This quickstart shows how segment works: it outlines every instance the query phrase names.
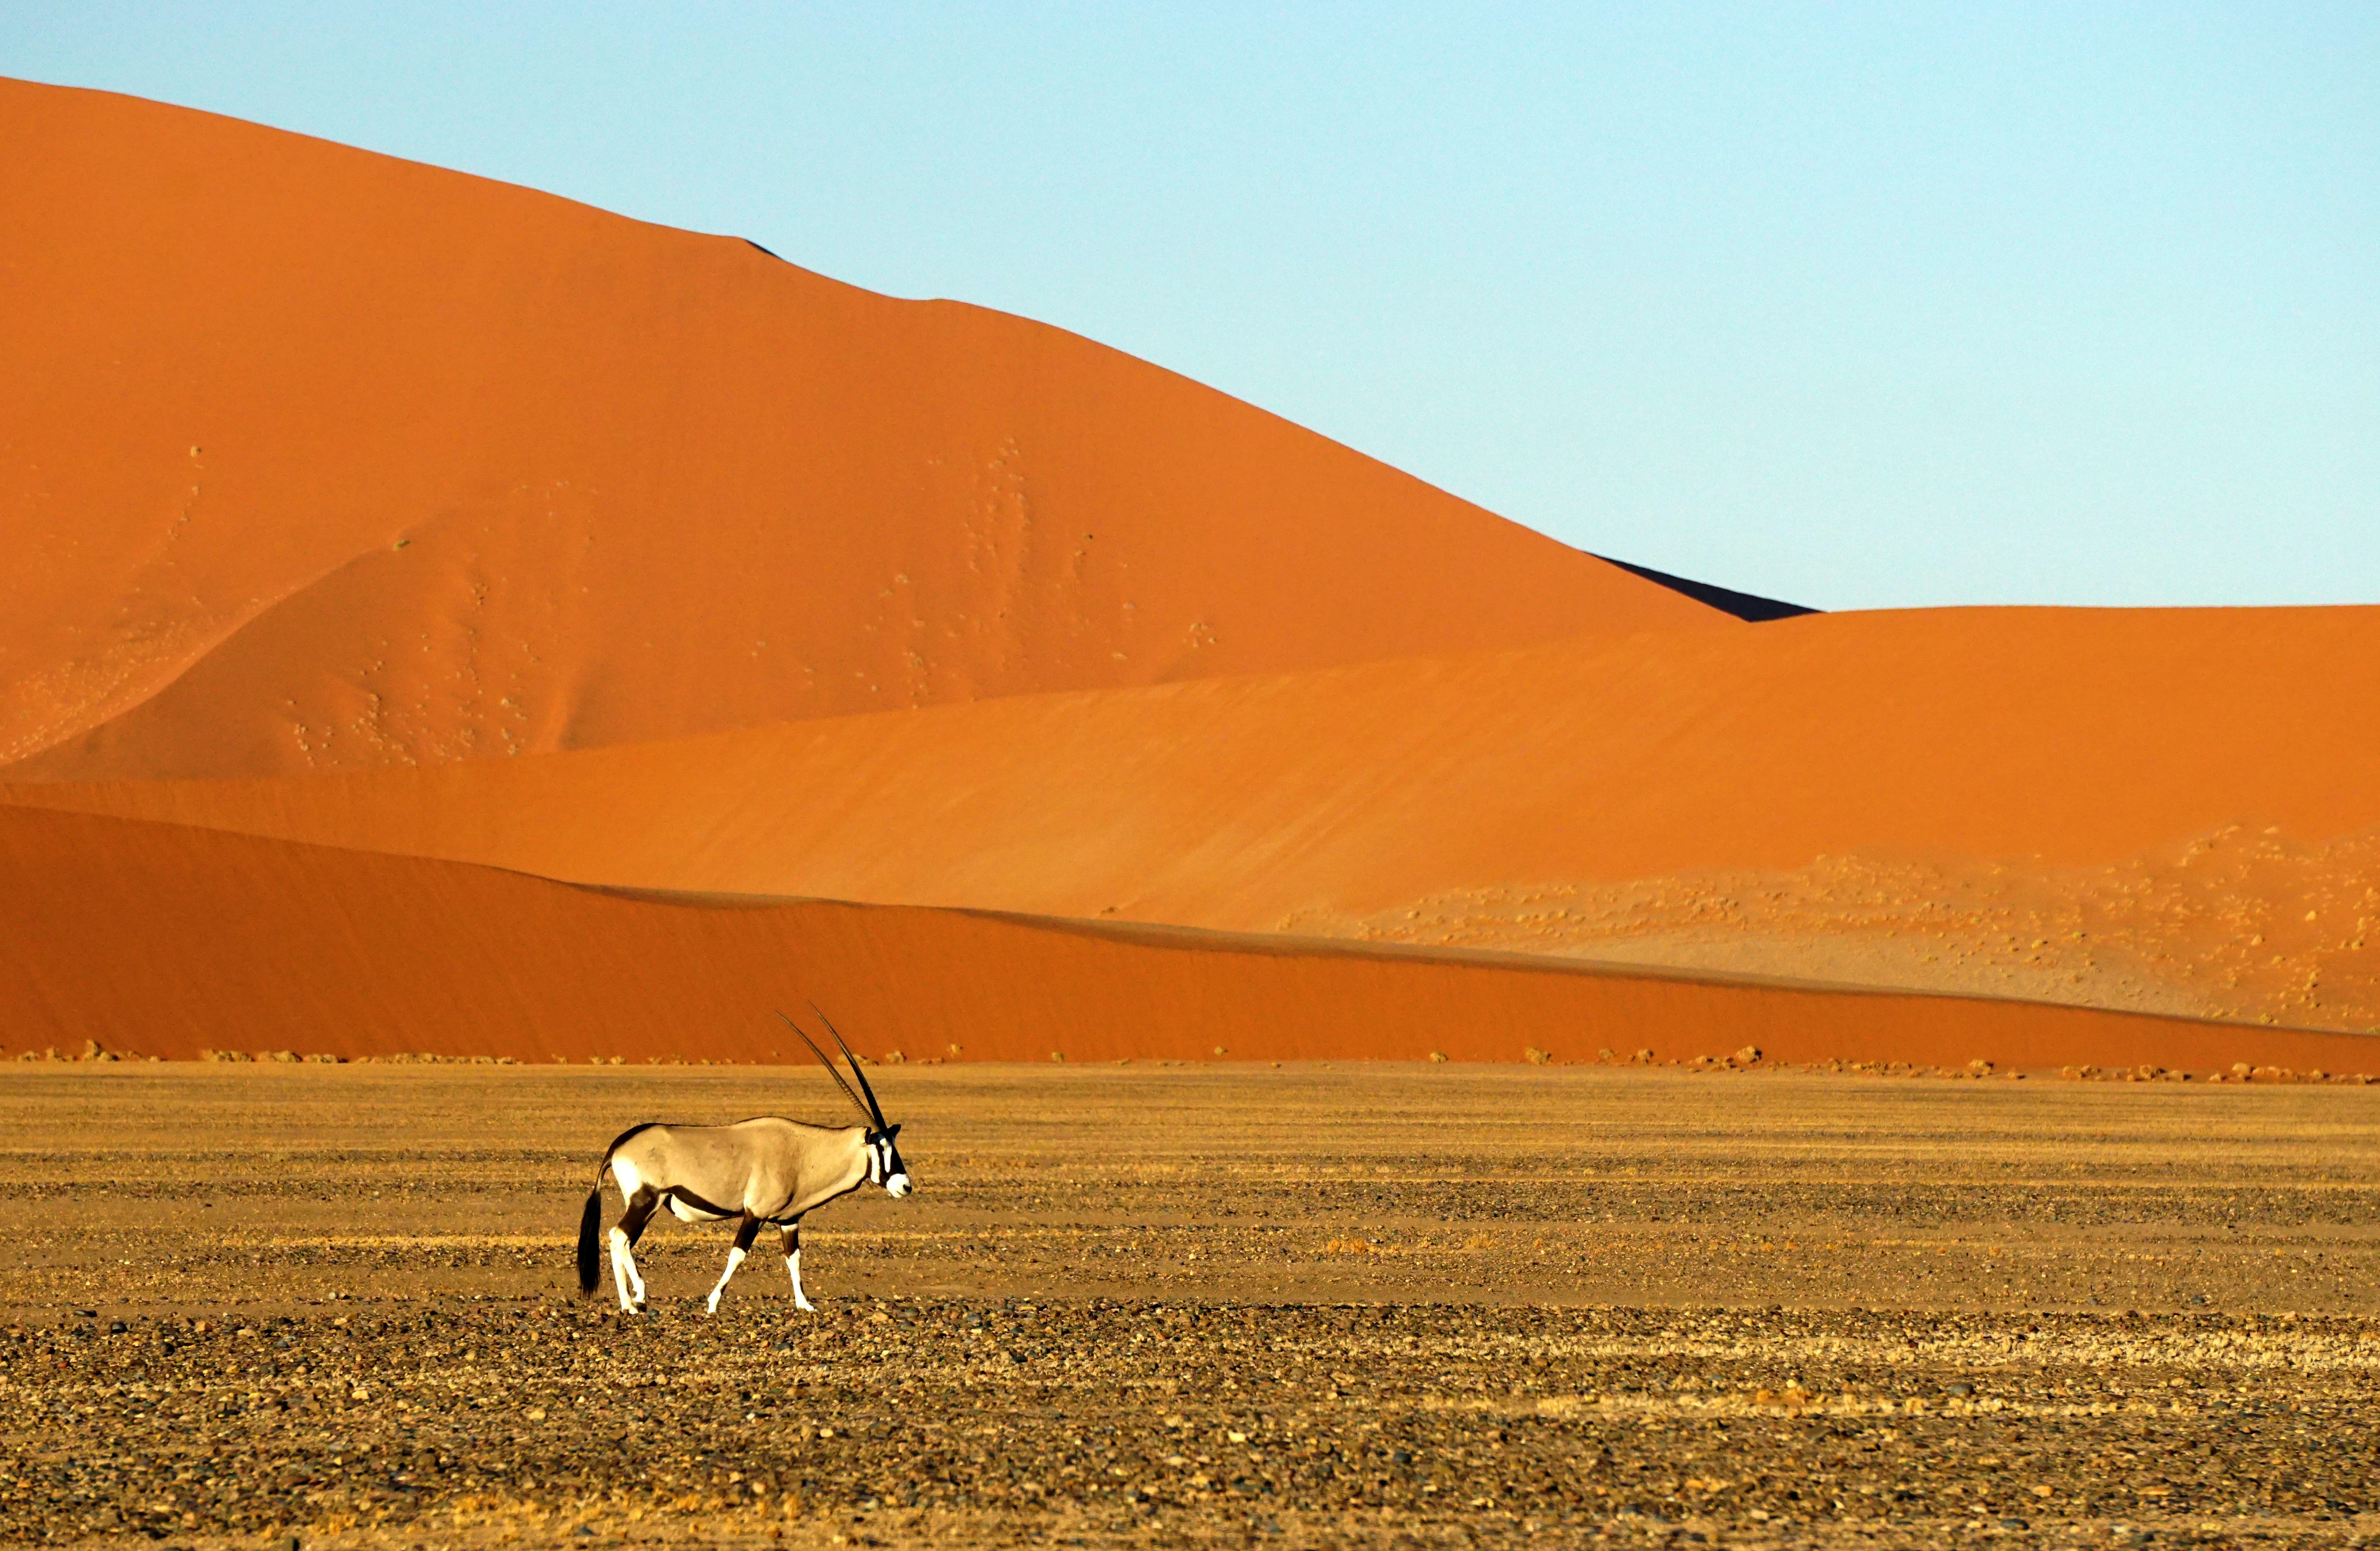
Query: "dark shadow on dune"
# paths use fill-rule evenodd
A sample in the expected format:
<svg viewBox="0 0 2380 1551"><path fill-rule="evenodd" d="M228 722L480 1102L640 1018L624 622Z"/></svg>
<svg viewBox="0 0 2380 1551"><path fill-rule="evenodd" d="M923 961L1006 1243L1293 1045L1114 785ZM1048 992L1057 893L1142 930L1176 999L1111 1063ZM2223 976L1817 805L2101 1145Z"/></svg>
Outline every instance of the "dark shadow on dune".
<svg viewBox="0 0 2380 1551"><path fill-rule="evenodd" d="M1821 612L1807 607L1738 591L1679 576L1604 555L1595 556L1625 571L1745 621L1755 623L1797 617Z"/></svg>

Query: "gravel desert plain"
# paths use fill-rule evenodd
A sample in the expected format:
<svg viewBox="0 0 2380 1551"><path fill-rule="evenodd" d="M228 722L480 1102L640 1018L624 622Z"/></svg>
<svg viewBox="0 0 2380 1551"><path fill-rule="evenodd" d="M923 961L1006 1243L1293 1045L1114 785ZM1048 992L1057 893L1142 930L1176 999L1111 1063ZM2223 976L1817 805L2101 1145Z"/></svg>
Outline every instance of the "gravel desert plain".
<svg viewBox="0 0 2380 1551"><path fill-rule="evenodd" d="M8 1387L0 1534L44 1543L354 1546L551 1545L2357 1545L2380 1527L2374 1471L2376 1110L2368 1089L1408 1065L1172 1066L880 1070L920 1189L898 1203L871 1191L813 1218L804 1275L819 1310L797 1315L780 1261L759 1254L706 1315L728 1235L664 1222L643 1241L652 1310L633 1319L577 1295L569 1246L577 1201L619 1117L833 1113L817 1070L318 1066L19 1068L0 1078L6 1188L23 1204L1 1286Z"/></svg>
<svg viewBox="0 0 2380 1551"><path fill-rule="evenodd" d="M0 1299L0 1540L98 1548L705 1545L2352 1545L2379 1538L2380 608L1923 609L1824 613L1571 549L1230 396L1059 329L965 304L875 296L757 248L219 116L104 93L0 80L0 1179L15 1206ZM916 1194L863 1189L809 1220L807 1314L766 1242L706 1313L729 1235L656 1218L644 1315L579 1294L573 1242L608 1143L635 1122L850 1118L774 1014L817 1006L850 1035L901 1133Z"/></svg>

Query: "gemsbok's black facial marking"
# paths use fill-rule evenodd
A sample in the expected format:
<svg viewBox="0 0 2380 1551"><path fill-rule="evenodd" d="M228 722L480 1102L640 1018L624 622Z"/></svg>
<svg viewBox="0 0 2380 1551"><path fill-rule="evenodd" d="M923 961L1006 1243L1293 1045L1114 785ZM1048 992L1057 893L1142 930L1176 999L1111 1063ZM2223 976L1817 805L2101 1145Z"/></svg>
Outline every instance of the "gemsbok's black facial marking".
<svg viewBox="0 0 2380 1551"><path fill-rule="evenodd" d="M871 1132L863 1139L870 1153L870 1182L889 1185L896 1179L904 1181L904 1189L892 1191L896 1196L906 1194L906 1170L900 1158L895 1141L900 1126L894 1125L879 1132Z"/></svg>
<svg viewBox="0 0 2380 1551"><path fill-rule="evenodd" d="M636 1312L647 1304L646 1290L633 1252L654 1212L662 1206L687 1222L736 1220L737 1231L725 1271L709 1297L711 1312L765 1223L778 1225L797 1307L810 1309L800 1278L800 1220L807 1213L872 1181L896 1199L910 1194L911 1183L896 1143L900 1126L888 1121L858 1060L830 1021L826 1024L849 1068L849 1081L808 1033L781 1012L779 1016L800 1036L861 1117L858 1127L829 1128L768 1116L724 1125L677 1125L644 1121L623 1132L604 1153L582 1215L577 1257L581 1292L593 1292L601 1268L602 1178L608 1171L622 1194L624 1210L609 1233L614 1284L623 1312Z"/></svg>

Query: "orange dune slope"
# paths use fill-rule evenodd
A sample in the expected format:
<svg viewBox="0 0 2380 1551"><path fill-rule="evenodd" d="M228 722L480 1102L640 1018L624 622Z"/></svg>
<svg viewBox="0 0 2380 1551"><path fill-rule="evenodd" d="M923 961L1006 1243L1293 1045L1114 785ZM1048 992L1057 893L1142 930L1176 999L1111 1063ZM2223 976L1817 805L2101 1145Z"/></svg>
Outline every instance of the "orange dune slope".
<svg viewBox="0 0 2380 1551"><path fill-rule="evenodd" d="M1548 953L2360 1029L2380 1024L2380 609L2201 611L1976 610L1814 616L1742 632L1686 634L805 722L678 742L495 763L283 781L0 788L0 798L496 865L582 882L745 895L830 897Z"/></svg>
<svg viewBox="0 0 2380 1551"><path fill-rule="evenodd" d="M8 250L0 325L0 765L16 780L255 775L424 763L652 740L804 717L1527 644L1583 633L1737 625L1721 613L1500 519L1247 405L1062 331L958 303L895 301L808 273L739 241L651 226L535 192L189 111L96 92L0 81L0 224Z"/></svg>
<svg viewBox="0 0 2380 1551"><path fill-rule="evenodd" d="M297 780L0 788L12 800L490 864L559 878L646 888L973 906L1270 931L1302 910L1375 911L1449 889L1551 879L1618 880L1714 867L1791 868L1838 853L2020 859L2038 866L2106 864L2238 821L2319 840L2380 825L2380 609L2178 611L1975 610L1819 615L1759 626L1088 694L1057 695L745 730L711 737L521 760Z"/></svg>
<svg viewBox="0 0 2380 1551"><path fill-rule="evenodd" d="M401 1052L560 1059L800 1060L768 1010L817 999L868 1053L976 1060L1215 1059L1397 1059L1516 1060L1529 1045L1566 1060L1649 1048L1668 1060L1759 1046L1769 1060L1856 1060L2218 1068L2239 1059L2350 1073L2369 1068L2370 1041L2031 1004L1706 981L1320 944L1284 944L925 910L805 903L739 908L621 897L490 869L81 815L0 808L0 930L16 951L0 957L0 1044L11 1054L94 1041L108 1050L183 1059L209 1049L358 1056Z"/></svg>

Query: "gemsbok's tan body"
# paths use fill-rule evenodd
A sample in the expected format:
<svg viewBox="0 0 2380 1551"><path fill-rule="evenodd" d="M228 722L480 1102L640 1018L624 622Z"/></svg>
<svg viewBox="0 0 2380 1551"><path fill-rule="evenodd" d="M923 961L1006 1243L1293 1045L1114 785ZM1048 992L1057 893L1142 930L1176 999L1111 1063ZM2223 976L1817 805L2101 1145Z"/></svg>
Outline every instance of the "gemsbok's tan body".
<svg viewBox="0 0 2380 1551"><path fill-rule="evenodd" d="M597 1283L603 1173L609 1170L622 1195L625 1209L608 1235L615 1286L623 1313L640 1312L648 1298L632 1250L654 1211L663 1206L686 1222L737 1220L737 1231L725 1270L707 1300L711 1314L764 1224L779 1229L797 1308L813 1309L803 1289L799 1265L801 1220L806 1214L871 1181L897 1199L910 1194L910 1181L895 1144L900 1126L887 1123L855 1057L835 1035L859 1086L856 1093L806 1033L789 1020L868 1123L833 1129L776 1117L762 1117L723 1125L636 1124L607 1147L582 1213L577 1255L581 1292L592 1293Z"/></svg>

